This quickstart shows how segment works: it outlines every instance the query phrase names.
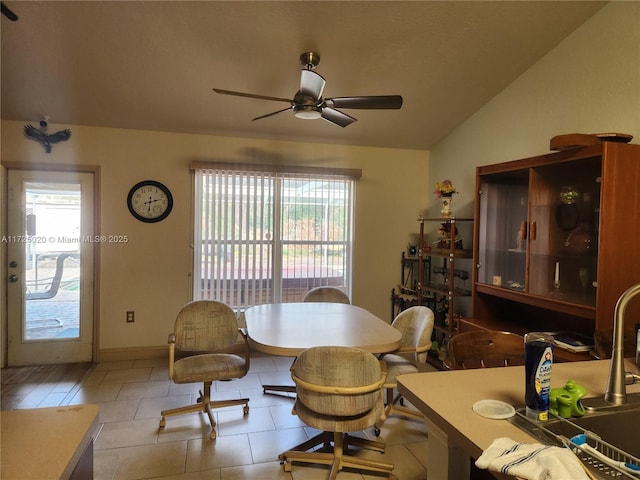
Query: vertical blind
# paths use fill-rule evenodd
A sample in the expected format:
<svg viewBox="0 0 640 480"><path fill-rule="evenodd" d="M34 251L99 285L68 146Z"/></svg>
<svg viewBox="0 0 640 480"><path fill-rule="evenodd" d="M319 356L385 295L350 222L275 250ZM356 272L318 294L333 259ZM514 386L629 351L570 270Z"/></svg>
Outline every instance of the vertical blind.
<svg viewBox="0 0 640 480"><path fill-rule="evenodd" d="M195 168L194 275L194 299L213 299L222 301L239 310L252 305L267 303L301 301L306 291L316 286L329 285L335 286L350 294L351 284L353 205L355 182L353 176L310 172L257 171L228 168Z"/></svg>

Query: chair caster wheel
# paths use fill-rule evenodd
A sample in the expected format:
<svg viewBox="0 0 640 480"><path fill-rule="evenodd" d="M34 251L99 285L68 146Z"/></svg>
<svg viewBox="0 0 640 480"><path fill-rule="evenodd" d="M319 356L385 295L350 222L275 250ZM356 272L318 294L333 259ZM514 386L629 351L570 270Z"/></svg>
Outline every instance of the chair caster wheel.
<svg viewBox="0 0 640 480"><path fill-rule="evenodd" d="M215 429L212 429L211 434L210 432L209 438L213 440L216 439L216 433Z"/></svg>
<svg viewBox="0 0 640 480"><path fill-rule="evenodd" d="M404 406L404 399L402 396L399 400L400 405L403 406Z"/></svg>
<svg viewBox="0 0 640 480"><path fill-rule="evenodd" d="M159 427L162 428L164 428L166 425L166 419L164 418L162 418L159 423Z"/></svg>
<svg viewBox="0 0 640 480"><path fill-rule="evenodd" d="M376 427L374 429L374 433L376 437L380 436L381 433L381 429Z"/></svg>
<svg viewBox="0 0 640 480"><path fill-rule="evenodd" d="M247 405L246 404L243 408L243 414L246 415L249 413L249 406Z"/></svg>

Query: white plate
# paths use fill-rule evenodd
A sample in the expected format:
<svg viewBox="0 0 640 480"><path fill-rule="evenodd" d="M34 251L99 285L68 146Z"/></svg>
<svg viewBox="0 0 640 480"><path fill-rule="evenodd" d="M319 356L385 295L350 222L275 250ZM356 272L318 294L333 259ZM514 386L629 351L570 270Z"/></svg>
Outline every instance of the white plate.
<svg viewBox="0 0 640 480"><path fill-rule="evenodd" d="M515 410L513 406L498 400L480 400L473 405L473 411L480 416L491 419L506 419L515 415Z"/></svg>

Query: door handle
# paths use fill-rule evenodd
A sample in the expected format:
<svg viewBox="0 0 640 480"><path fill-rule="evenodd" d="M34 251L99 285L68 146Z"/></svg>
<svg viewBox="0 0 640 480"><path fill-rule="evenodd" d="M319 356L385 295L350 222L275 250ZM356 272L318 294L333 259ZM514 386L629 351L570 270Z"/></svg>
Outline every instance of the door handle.
<svg viewBox="0 0 640 480"><path fill-rule="evenodd" d="M8 277L10 283L16 283L18 280L18 276L15 274L13 274Z"/></svg>

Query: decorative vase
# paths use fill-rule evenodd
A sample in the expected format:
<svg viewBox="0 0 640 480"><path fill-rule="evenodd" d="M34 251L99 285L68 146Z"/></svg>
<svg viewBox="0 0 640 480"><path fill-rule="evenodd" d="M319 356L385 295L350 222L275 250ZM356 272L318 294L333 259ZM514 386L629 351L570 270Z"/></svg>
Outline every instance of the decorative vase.
<svg viewBox="0 0 640 480"><path fill-rule="evenodd" d="M445 218L449 218L452 216L451 205L452 197L451 195L447 196L443 195L441 197L441 201L442 203L440 212L442 217Z"/></svg>

